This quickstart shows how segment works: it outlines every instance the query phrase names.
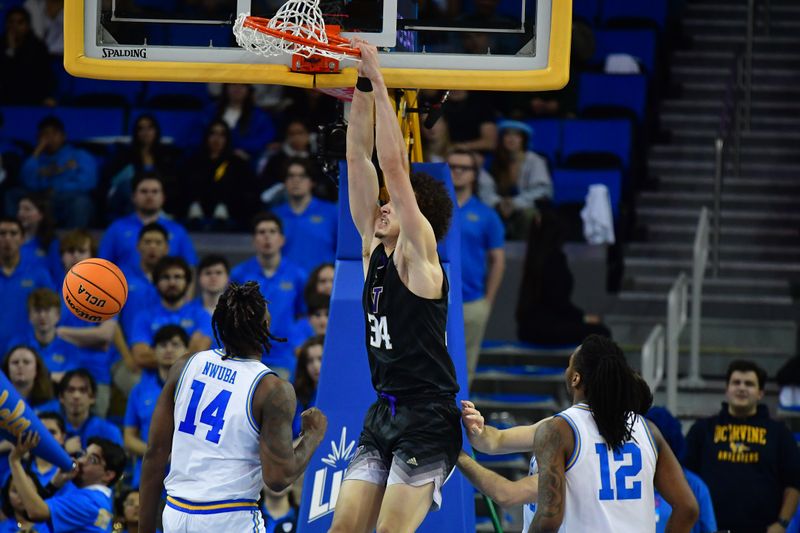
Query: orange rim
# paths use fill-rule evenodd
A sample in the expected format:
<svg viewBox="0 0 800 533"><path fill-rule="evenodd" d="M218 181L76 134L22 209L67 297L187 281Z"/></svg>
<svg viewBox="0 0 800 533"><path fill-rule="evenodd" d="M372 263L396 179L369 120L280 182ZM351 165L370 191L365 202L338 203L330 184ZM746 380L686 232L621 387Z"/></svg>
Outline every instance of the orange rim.
<svg viewBox="0 0 800 533"><path fill-rule="evenodd" d="M324 43L318 40L304 37L267 27L270 19L259 17L247 16L243 22L243 26L256 31L297 44L311 47L345 55L360 57L360 50L349 46L349 40L337 35L338 31L332 26L327 27L333 32L327 35L330 43Z"/></svg>

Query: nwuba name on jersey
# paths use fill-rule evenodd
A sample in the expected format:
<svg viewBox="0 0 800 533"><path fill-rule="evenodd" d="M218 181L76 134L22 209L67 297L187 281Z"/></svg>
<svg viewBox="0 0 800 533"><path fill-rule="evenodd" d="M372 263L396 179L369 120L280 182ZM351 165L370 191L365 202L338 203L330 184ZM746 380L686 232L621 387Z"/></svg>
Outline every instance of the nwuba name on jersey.
<svg viewBox="0 0 800 533"><path fill-rule="evenodd" d="M229 384L234 384L236 379L237 371L218 365L206 361L202 374L219 380Z"/></svg>

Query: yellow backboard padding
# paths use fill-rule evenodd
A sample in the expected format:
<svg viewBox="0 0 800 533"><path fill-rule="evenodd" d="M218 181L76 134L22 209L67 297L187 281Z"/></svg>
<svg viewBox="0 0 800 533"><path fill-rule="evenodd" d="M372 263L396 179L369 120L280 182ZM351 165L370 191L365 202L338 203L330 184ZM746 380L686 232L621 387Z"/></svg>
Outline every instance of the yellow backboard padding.
<svg viewBox="0 0 800 533"><path fill-rule="evenodd" d="M341 73L312 75L291 72L286 65L252 64L113 60L89 58L84 54L84 0L68 0L64 7L64 64L67 71L74 76L101 79L151 81L250 83L277 84L305 88L334 88L355 86L356 68L344 68ZM487 70L452 70L385 68L383 72L388 88L444 89L512 91L550 90L562 88L568 81L571 38L571 0L553 0L548 65L545 69L525 71Z"/></svg>

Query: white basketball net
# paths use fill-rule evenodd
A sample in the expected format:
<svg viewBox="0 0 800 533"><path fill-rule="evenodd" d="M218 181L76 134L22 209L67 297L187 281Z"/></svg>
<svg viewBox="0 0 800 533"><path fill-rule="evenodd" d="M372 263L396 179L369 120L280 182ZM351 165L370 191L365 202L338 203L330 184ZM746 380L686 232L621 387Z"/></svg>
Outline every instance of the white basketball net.
<svg viewBox="0 0 800 533"><path fill-rule="evenodd" d="M307 58L313 55L322 56L340 60L348 56L344 54L318 48L312 45L297 43L244 26L244 21L250 13L242 13L237 16L233 29L238 45L254 53L269 57L284 54L292 55L297 54ZM270 19L267 27L273 29L282 31L292 35L316 40L323 43L329 43L325 29L325 25L319 5L319 0L290 0L279 8L275 15Z"/></svg>

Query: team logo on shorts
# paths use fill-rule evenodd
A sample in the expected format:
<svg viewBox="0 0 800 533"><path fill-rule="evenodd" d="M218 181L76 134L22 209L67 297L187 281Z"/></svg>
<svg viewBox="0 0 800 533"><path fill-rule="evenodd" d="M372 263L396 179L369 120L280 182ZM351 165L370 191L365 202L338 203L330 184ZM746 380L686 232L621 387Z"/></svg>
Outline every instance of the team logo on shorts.
<svg viewBox="0 0 800 533"><path fill-rule="evenodd" d="M320 460L326 465L314 472L312 492L310 503L308 523L316 520L334 511L344 473L353 455L356 444L355 440L347 440L347 428L343 427L340 436L339 442L331 441L331 452Z"/></svg>

